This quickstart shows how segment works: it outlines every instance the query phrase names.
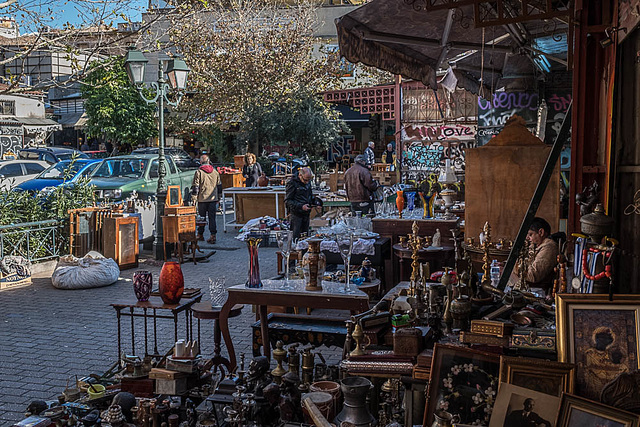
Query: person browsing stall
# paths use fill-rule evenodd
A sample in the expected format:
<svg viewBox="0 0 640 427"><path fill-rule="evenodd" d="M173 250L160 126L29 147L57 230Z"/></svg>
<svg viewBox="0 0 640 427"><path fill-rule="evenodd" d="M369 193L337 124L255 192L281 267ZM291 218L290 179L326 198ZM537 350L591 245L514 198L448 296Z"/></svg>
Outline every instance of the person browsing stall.
<svg viewBox="0 0 640 427"><path fill-rule="evenodd" d="M245 179L245 187L257 187L259 178L263 173L262 169L259 163L257 163L255 154L251 153L247 153L244 157L244 163L242 174Z"/></svg>
<svg viewBox="0 0 640 427"><path fill-rule="evenodd" d="M219 199L218 192L218 186L222 183L219 174L210 163L209 156L205 154L200 157L201 165L195 173L192 184L192 194L197 195L198 214L202 217L208 218L210 237L207 241L209 243L215 243L217 230L216 223L216 219L217 203ZM198 226L197 235L197 240L204 240L204 226Z"/></svg>
<svg viewBox="0 0 640 427"><path fill-rule="evenodd" d="M378 182L374 180L370 171L366 166L367 161L365 155L359 155L355 158L353 166L348 169L344 176L345 187L347 195L347 199L351 202L351 209L353 213L360 211L364 215L373 212L372 194L379 186Z"/></svg>
<svg viewBox="0 0 640 427"><path fill-rule="evenodd" d="M285 205L290 215L291 230L293 233L293 239L299 238L302 233L307 233L309 229L310 215L312 208L319 205L318 201L313 195L311 185L313 174L309 167L303 167L287 181L286 186Z"/></svg>
<svg viewBox="0 0 640 427"><path fill-rule="evenodd" d="M364 153L366 161L366 165L365 166L370 170L375 162L375 155L374 150L375 144L372 140L368 142L368 146L365 150Z"/></svg>

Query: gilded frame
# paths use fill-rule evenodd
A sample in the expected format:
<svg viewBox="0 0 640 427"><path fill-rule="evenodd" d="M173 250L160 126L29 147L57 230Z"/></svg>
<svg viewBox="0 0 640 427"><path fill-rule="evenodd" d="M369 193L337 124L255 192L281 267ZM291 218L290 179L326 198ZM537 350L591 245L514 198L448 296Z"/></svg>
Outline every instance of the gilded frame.
<svg viewBox="0 0 640 427"><path fill-rule="evenodd" d="M607 294L556 294L556 325L558 361L576 364L576 390L580 395L593 400L599 400L599 390L620 372L640 370L640 295L622 294L614 296L611 302ZM596 343L598 331L607 330L611 340L606 349L598 349ZM609 377L598 378L592 373L599 370L589 364L594 360L598 360L603 366L600 372L610 371ZM586 341L591 336L590 346L586 351L582 348L576 348L577 341ZM625 346L617 353L622 355L624 362L609 357L613 351L621 348L617 346ZM588 351L592 351L593 357L588 356ZM576 357L577 352L580 356Z"/></svg>
<svg viewBox="0 0 640 427"><path fill-rule="evenodd" d="M528 389L561 397L563 393L574 393L576 373L576 366L570 363L566 363L517 357L501 356L500 363L500 384L505 383L520 386ZM558 391L553 394L549 388L549 383L536 386L532 380L541 376L547 380L552 381L552 387ZM525 384L525 380L530 382ZM517 376L521 376L520 380Z"/></svg>
<svg viewBox="0 0 640 427"><path fill-rule="evenodd" d="M596 420L599 418L616 423L615 427L638 427L638 415L577 396L568 394L563 394L558 415L555 426L558 427L572 427L578 425L597 425L602 420ZM585 414L580 418L576 419L572 419L573 410L577 410Z"/></svg>

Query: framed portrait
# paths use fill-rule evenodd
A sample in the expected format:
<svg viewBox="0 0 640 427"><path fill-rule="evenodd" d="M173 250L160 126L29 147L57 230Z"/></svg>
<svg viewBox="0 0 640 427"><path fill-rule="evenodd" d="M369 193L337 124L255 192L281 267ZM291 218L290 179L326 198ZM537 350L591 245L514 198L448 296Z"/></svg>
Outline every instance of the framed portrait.
<svg viewBox="0 0 640 427"><path fill-rule="evenodd" d="M568 394L564 394L561 400L556 427L583 427L587 426L610 427L638 427L638 415L583 398Z"/></svg>
<svg viewBox="0 0 640 427"><path fill-rule="evenodd" d="M600 394L605 385L622 373L632 372L640 368L638 357L639 347L638 335L640 324L640 295L615 295L611 302L606 294L557 294L556 299L556 312L558 357L559 361L576 364L576 393L589 399L599 400Z"/></svg>
<svg viewBox="0 0 640 427"><path fill-rule="evenodd" d="M470 349L465 347L439 344L435 343L431 369L431 378L429 383L428 392L423 421L423 426L431 426L434 420L434 411L443 410L458 418L460 424L488 425L498 387L499 369L499 355Z"/></svg>
<svg viewBox="0 0 640 427"><path fill-rule="evenodd" d="M489 427L520 427L533 425L538 426L554 427L556 422L561 399L559 397L506 383L502 383L499 388L500 390L496 398L491 417Z"/></svg>
<svg viewBox="0 0 640 427"><path fill-rule="evenodd" d="M500 361L500 387L505 383L510 384L543 393L555 396L559 398L563 392L568 393L574 393L576 369L574 364L549 361L536 359L516 357L501 356Z"/></svg>
<svg viewBox="0 0 640 427"><path fill-rule="evenodd" d="M183 201L181 191L181 187L178 185L170 185L167 189L167 194L166 199L165 206L170 207L178 207L183 205Z"/></svg>

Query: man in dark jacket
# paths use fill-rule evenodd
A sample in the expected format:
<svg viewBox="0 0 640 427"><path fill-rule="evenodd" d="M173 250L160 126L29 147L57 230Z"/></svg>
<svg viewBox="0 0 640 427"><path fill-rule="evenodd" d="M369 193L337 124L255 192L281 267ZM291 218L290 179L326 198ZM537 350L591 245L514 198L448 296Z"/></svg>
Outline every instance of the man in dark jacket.
<svg viewBox="0 0 640 427"><path fill-rule="evenodd" d="M314 199L310 182L313 176L312 172L308 166L300 169L298 174L293 176L286 184L286 189L285 204L287 209L291 216L291 230L293 233L293 238L296 239L300 237L301 233L306 233L309 229L310 214L312 207L316 205Z"/></svg>
<svg viewBox="0 0 640 427"><path fill-rule="evenodd" d="M379 187L377 181L373 180L372 175L367 166L367 158L363 155L357 155L353 166L347 170L344 176L345 187L348 199L351 203L351 208L352 212L361 211L363 216L373 211L372 193Z"/></svg>

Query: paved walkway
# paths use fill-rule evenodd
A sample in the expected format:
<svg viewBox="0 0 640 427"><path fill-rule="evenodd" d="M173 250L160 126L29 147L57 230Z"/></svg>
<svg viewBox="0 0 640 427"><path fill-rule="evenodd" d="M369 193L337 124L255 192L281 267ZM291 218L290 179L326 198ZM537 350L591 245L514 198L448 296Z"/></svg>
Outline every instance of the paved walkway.
<svg viewBox="0 0 640 427"><path fill-rule="evenodd" d="M151 271L156 286L161 265L153 260L144 260L151 255L142 254L140 268L121 271L121 278L116 284L102 288L70 291L52 288L48 275L34 279L32 286L0 292L0 426L8 426L22 418L26 407L34 399L54 400L63 391L68 380L75 381L75 376L82 377L92 373L103 373L116 360L117 346L117 326L115 312L109 304L117 299L134 296L131 279L134 271L142 269ZM248 254L245 244L235 239L236 233L219 233L216 245L202 244L203 249L212 248L217 251L207 262L182 264L186 287L201 287L204 292L203 300L208 300L208 277L226 276L228 286L245 282L248 263ZM251 307L245 307L241 316L231 319L230 327L237 354L246 353L247 359L251 359L251 324L256 321ZM276 276L275 248L260 247L259 253L262 278ZM173 322L162 319L159 323L159 351L167 351L173 343ZM205 356L212 353L212 335L210 322L204 321L202 325L202 351ZM340 351L324 349L323 353L330 363L337 363ZM128 318L123 326L123 349L129 352ZM181 318L179 333L184 335L184 322ZM138 319L137 331L142 331L142 319ZM220 214L217 228L222 231ZM144 345L138 345L138 355Z"/></svg>

